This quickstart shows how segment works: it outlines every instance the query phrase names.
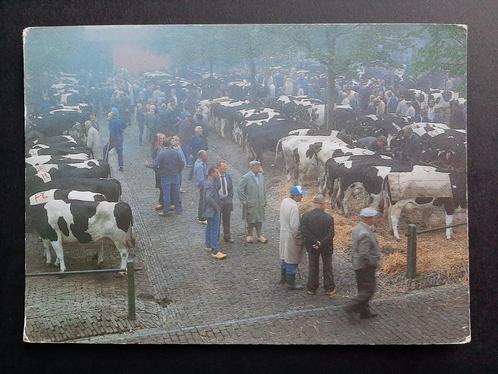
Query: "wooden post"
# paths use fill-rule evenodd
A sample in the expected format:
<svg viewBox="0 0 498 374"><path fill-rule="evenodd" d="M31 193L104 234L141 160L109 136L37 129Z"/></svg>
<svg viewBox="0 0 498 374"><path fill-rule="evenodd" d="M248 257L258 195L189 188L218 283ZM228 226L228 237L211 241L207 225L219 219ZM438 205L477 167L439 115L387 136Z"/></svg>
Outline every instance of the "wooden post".
<svg viewBox="0 0 498 374"><path fill-rule="evenodd" d="M406 277L412 279L416 277L416 259L417 233L417 229L415 224L409 224L408 227L407 255L407 270Z"/></svg>
<svg viewBox="0 0 498 374"><path fill-rule="evenodd" d="M128 289L128 320L135 320L136 318L135 292L135 277L134 260L127 260L127 267Z"/></svg>

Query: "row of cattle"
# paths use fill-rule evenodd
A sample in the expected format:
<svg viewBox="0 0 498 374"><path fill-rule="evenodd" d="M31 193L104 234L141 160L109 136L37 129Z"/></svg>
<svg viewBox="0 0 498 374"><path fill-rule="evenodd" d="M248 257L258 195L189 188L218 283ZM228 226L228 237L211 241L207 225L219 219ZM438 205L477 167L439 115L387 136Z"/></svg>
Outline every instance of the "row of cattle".
<svg viewBox="0 0 498 374"><path fill-rule="evenodd" d="M70 136L64 135L37 139L27 143L25 157L26 177L26 225L37 233L43 242L46 264L52 263L51 247L55 253L56 257L55 265L59 265L61 273L66 270L64 258L64 243L92 243L106 238L113 242L121 257L121 269L125 269L128 257L128 249L134 246L135 242L132 229L133 219L131 208L127 203L121 201L121 183L111 177L109 164L102 160L91 159L91 150ZM103 243L98 252L98 264L103 263Z"/></svg>
<svg viewBox="0 0 498 374"><path fill-rule="evenodd" d="M355 199L359 191L366 192L369 196L364 205L374 206L388 216L394 236L399 240L398 224L402 212L416 208L424 209L424 219L426 224L434 206L442 206L446 212L447 226L452 224L455 207L466 207L466 175L465 171L466 139L466 130L454 130L443 124L410 123L408 119L394 115L379 117L372 115L355 118L348 107L338 107L333 111L339 130L328 131L316 127L307 128L291 114L284 114L274 107L257 109L248 101L234 100L226 97L202 102L201 105L211 127L223 137L230 138L247 149L249 158L262 160L264 151L274 151L276 159L281 150L288 180L301 185L310 180L315 181L321 193L330 195L333 206L341 208L347 215L350 202L346 199ZM401 129L406 126L410 127L421 144L420 165L407 164L392 157L389 151L400 141ZM355 139L364 136L380 136L387 136L386 155L355 146ZM312 102L299 106L295 102L302 102L304 98L279 97L280 104L293 103L297 109L314 113L320 113L317 107L320 103ZM446 234L448 240L452 234L450 227Z"/></svg>
<svg viewBox="0 0 498 374"><path fill-rule="evenodd" d="M88 120L93 109L84 93L85 88L79 84L78 80L75 76L68 74L61 74L57 81L48 88L48 95L52 98L50 107L28 116L27 121L27 136L29 139L32 133L34 137L45 136L56 136L65 133L69 133L79 138L84 132L83 127L85 120Z"/></svg>

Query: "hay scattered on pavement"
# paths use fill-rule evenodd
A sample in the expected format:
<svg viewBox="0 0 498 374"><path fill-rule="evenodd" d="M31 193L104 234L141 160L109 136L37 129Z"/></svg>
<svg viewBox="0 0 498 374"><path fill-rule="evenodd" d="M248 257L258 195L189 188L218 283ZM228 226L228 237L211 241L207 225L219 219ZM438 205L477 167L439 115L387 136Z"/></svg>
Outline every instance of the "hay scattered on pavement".
<svg viewBox="0 0 498 374"><path fill-rule="evenodd" d="M468 247L467 226L454 228L454 239L450 240L446 239L444 230L418 235L417 240L417 270L418 274L435 272L447 275L450 279L466 281L468 277ZM390 275L395 275L406 272L406 255L407 239L405 235L408 223L415 223L422 230L421 214L402 218L398 229L401 237L401 241L396 241L389 229L387 219L380 219L376 226L377 237L382 253L382 264L381 271ZM360 221L357 216L345 217L337 211L331 209L328 202L326 212L333 216L335 225L334 250L338 253L350 252L351 244L351 235L353 227ZM311 201L316 192L308 186L307 193L300 204L300 211L303 213L314 208ZM431 220L432 228L445 226L443 212L436 209ZM283 197L288 195L291 184L287 182L278 187Z"/></svg>

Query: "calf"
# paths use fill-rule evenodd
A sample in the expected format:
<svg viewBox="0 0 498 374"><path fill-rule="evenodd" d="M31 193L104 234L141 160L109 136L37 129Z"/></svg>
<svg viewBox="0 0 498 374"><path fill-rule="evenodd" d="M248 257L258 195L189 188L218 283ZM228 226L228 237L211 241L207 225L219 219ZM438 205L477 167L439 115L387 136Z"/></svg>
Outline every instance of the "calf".
<svg viewBox="0 0 498 374"><path fill-rule="evenodd" d="M89 243L108 237L113 242L121 257L120 269L125 269L128 257L128 249L135 246L135 240L132 233L133 219L130 206L123 202L113 203L104 201L100 202L72 201L68 200L51 200L34 210L34 225L43 242L47 259L47 263L51 263L50 244L54 250L60 267L60 271L64 272L66 268L64 259L63 242Z"/></svg>

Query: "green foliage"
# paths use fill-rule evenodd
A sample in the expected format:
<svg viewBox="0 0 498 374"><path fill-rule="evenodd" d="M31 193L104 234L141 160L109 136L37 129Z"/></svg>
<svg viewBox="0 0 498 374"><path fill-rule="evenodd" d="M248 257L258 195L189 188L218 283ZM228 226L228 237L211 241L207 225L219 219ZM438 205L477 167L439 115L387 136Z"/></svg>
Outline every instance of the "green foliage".
<svg viewBox="0 0 498 374"><path fill-rule="evenodd" d="M466 37L467 31L462 27L455 25L425 25L419 27L415 36L413 32L407 36L412 38L419 37L427 38L427 43L417 50L412 67L412 71L413 75L418 76L426 72L446 72L450 78L457 77L466 76L467 66L467 56Z"/></svg>

